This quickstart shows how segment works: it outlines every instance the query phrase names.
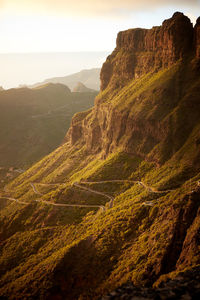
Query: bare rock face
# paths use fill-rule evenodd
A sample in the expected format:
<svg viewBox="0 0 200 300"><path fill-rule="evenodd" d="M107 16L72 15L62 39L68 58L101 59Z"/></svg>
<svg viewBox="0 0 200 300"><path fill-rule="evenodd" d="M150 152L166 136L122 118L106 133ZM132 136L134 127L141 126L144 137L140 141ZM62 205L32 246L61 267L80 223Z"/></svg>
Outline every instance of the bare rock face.
<svg viewBox="0 0 200 300"><path fill-rule="evenodd" d="M189 81L194 82L191 74L187 71L192 66L187 62L188 58L195 54L200 56L200 17L194 29L189 19L181 13L176 13L169 19L164 21L162 26L145 29L138 28L125 31L119 33L117 39L117 45L115 49L103 65L101 72L101 89L104 90L109 86L105 96L100 94L96 100L92 113L88 113L85 118L73 118L71 128L68 132L66 140L73 145L79 141L85 144L87 151L94 154L101 152L103 158L114 151L119 146L129 153L133 153L141 157L145 157L152 150L154 146L162 141L168 143L169 136L173 126L171 120L164 117L178 104L182 97L182 87ZM156 87L150 92L144 92L135 98L131 105L124 104L124 109L119 109L105 100L109 95L111 100L114 94L118 93L121 87L127 85L130 81L138 78L150 72L156 72L160 70L171 66L181 59L183 60L182 69L170 75L170 79L166 81L165 86L158 82ZM137 109L147 97L149 113L145 115L145 123L143 113L138 113ZM155 160L158 164L162 162L171 155L174 150L170 150L168 154ZM182 130L190 124L190 117L186 115L184 123L182 126ZM135 102L136 110L131 114L130 112ZM154 154L152 151L150 158L155 161ZM180 146L183 141L180 136L174 139L180 139ZM189 76L187 79L183 76L184 72ZM197 107L197 103L190 107Z"/></svg>
<svg viewBox="0 0 200 300"><path fill-rule="evenodd" d="M163 67L167 67L173 64L174 62L188 54L189 51L192 51L193 39L193 27L188 17L184 16L182 13L176 12L173 17L163 22L162 26L154 27L151 29L144 29L138 28L120 32L117 37L116 48L112 54L107 59L102 68L100 76L101 80L101 90L104 90L110 82L115 87L122 87L129 79L137 78L150 71L157 70Z"/></svg>
<svg viewBox="0 0 200 300"><path fill-rule="evenodd" d="M195 34L195 40L196 56L198 58L200 58L200 16L197 20L196 24L194 28Z"/></svg>
<svg viewBox="0 0 200 300"><path fill-rule="evenodd" d="M126 283L109 294L101 298L101 300L134 300L132 299L139 300L153 300L162 299L166 300L175 299L198 299L200 295L200 288L199 284L200 276L199 274L200 268L196 267L188 271L182 272L179 276L172 280L168 280L167 282L163 283L156 289L144 287L138 287L134 286L131 282Z"/></svg>

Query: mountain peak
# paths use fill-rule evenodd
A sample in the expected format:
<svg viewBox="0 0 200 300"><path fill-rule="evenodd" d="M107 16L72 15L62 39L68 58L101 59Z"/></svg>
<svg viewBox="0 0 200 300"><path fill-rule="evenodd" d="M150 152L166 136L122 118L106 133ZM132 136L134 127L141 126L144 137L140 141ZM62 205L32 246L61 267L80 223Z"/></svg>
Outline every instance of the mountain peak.
<svg viewBox="0 0 200 300"><path fill-rule="evenodd" d="M200 58L200 18L199 16L196 22L196 24L194 28L195 36L194 34L195 38L194 38L195 40L196 56L198 58Z"/></svg>
<svg viewBox="0 0 200 300"><path fill-rule="evenodd" d="M73 92L94 92L96 91L87 87L81 82L79 82L81 81L77 82L76 86L73 88Z"/></svg>
<svg viewBox="0 0 200 300"><path fill-rule="evenodd" d="M196 21L196 24L199 25L200 25L200 17L198 17Z"/></svg>
<svg viewBox="0 0 200 300"><path fill-rule="evenodd" d="M172 19L175 18L180 17L178 18L183 17L185 18L186 16L181 12L178 11L174 13L172 17Z"/></svg>
<svg viewBox="0 0 200 300"><path fill-rule="evenodd" d="M119 32L116 43L116 48L113 52L107 59L102 68L100 77L101 79L101 90L103 90L110 84L116 88L124 86L129 80L138 78L150 71L156 71L159 69L171 66L174 63L185 56L194 51L193 41L194 31L193 26L189 18L180 12L176 12L171 18L164 21L161 26L157 26L150 29L145 29L137 28Z"/></svg>
<svg viewBox="0 0 200 300"><path fill-rule="evenodd" d="M38 86L34 88L33 89L37 90L42 89L50 91L51 90L55 91L60 90L64 90L68 93L71 93L71 91L66 85L59 83L55 83L47 82L49 83L45 83Z"/></svg>

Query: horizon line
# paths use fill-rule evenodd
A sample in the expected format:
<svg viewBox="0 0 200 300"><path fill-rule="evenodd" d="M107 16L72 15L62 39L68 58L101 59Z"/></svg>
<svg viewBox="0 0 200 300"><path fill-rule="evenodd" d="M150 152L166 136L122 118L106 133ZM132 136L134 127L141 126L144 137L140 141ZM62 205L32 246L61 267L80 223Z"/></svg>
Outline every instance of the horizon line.
<svg viewBox="0 0 200 300"><path fill-rule="evenodd" d="M0 52L0 55L9 54L57 54L74 53L106 53L111 51L113 50L98 50L100 51L96 50L92 51L88 50L89 51L84 50L82 51L44 51L38 52L40 51L30 52Z"/></svg>

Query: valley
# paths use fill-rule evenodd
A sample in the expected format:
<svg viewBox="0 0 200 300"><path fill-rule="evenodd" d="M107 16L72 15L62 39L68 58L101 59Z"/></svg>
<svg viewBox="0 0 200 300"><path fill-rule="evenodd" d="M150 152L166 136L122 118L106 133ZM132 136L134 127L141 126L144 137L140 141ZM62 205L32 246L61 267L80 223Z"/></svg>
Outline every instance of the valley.
<svg viewBox="0 0 200 300"><path fill-rule="evenodd" d="M17 169L26 169L45 155L49 153L62 143L67 129L69 128L72 116L77 112L88 109L93 105L96 92L71 93L68 87L60 84L45 84L34 89L23 88L6 90L0 91L0 123L1 127L0 134L1 141L0 152L0 165L3 167ZM11 179L14 177L10 175Z"/></svg>

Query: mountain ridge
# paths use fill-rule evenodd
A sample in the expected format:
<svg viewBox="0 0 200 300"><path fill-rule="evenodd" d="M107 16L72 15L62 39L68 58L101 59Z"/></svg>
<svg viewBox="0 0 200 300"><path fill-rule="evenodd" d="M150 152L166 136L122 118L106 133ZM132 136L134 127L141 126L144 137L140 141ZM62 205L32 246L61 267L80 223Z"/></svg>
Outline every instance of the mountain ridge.
<svg viewBox="0 0 200 300"><path fill-rule="evenodd" d="M73 90L73 89L79 81L81 82L89 88L90 88L97 91L100 89L100 68L95 68L91 69L85 69L80 71L66 76L51 78L47 79L40 83L36 83L36 84L29 86L32 88L49 82L52 83L60 83L66 85L71 89L69 90Z"/></svg>
<svg viewBox="0 0 200 300"><path fill-rule="evenodd" d="M71 118L76 111L88 109L92 106L96 93L86 93L82 94L72 93L66 85L50 83L32 89L25 87L23 88L4 90L0 92L0 106L1 126L0 135L1 139L0 154L0 166L9 167L14 167L23 168L29 166L40 159L45 155L50 152L62 143L66 131L70 124Z"/></svg>
<svg viewBox="0 0 200 300"><path fill-rule="evenodd" d="M96 91L87 87L81 82L79 82L81 81L77 82L76 86L73 88L73 92L94 92Z"/></svg>

